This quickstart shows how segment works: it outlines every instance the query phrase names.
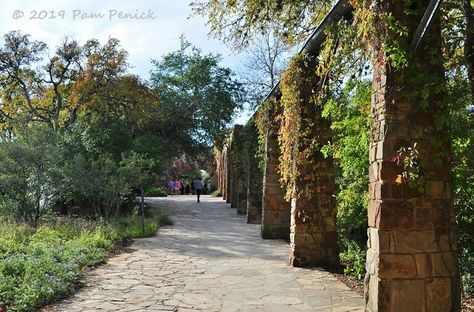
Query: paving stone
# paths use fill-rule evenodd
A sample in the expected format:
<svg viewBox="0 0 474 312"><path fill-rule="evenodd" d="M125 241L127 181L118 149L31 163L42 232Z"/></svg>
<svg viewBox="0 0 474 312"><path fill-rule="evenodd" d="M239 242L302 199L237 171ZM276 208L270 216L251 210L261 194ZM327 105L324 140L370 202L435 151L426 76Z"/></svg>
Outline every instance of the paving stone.
<svg viewBox="0 0 474 312"><path fill-rule="evenodd" d="M237 215L222 199L203 196L200 204L195 203L194 196L180 196L169 198L147 198L152 208L169 213L176 224L161 228L156 237L135 240L131 248L135 251L110 258L108 263L92 271L84 281L86 285L70 298L55 305L45 308L42 312L59 311L135 311L211 312L215 311L232 312L341 311L363 311L363 299L339 281L322 269L305 269L286 266L289 249L288 243L281 240L262 240L259 236L260 226L246 224L245 217Z"/></svg>

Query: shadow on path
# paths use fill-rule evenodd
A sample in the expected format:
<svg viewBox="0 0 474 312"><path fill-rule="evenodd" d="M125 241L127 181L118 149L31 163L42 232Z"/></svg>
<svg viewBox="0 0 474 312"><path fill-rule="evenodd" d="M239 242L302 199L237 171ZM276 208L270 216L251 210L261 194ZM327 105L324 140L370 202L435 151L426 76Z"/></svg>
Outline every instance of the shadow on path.
<svg viewBox="0 0 474 312"><path fill-rule="evenodd" d="M261 240L259 225L246 225L244 217L240 216L219 198L203 196L200 204L195 202L195 196L184 196L146 199L153 209L164 211L173 219L174 225L161 227L156 237L137 239L132 246L135 251L110 258L108 263L91 272L85 281L86 285L71 298L43 311L203 311L221 311L225 312L262 311L274 312L293 311L363 311L363 299L323 269L308 269L294 268L287 265L288 244L282 240Z"/></svg>

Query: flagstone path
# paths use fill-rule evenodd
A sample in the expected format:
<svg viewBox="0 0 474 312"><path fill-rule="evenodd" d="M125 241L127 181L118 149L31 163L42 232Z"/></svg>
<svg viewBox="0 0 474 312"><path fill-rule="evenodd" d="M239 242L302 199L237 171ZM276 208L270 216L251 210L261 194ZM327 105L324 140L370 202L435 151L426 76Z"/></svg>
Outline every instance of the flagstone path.
<svg viewBox="0 0 474 312"><path fill-rule="evenodd" d="M259 233L260 226L246 224L245 220L219 198L204 196L199 204L195 202L195 196L164 197L146 199L154 208L166 211L174 221L174 225L161 228L156 237L135 240L132 253L124 253L110 259L108 263L92 271L85 281L86 286L70 298L43 311L189 311L221 311L225 312L244 311L266 311L270 312L291 311L363 311L363 298L352 291L334 277L323 270L294 268L287 265L288 244L280 240L261 240Z"/></svg>

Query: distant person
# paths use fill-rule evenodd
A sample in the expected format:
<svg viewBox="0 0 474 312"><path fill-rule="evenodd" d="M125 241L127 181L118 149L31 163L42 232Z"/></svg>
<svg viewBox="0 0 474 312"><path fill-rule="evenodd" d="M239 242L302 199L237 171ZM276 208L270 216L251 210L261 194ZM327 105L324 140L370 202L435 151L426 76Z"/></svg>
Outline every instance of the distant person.
<svg viewBox="0 0 474 312"><path fill-rule="evenodd" d="M185 194L185 188L184 183L181 183L180 194L183 195Z"/></svg>
<svg viewBox="0 0 474 312"><path fill-rule="evenodd" d="M206 183L205 182L203 188L202 193L206 195L208 194L208 184Z"/></svg>
<svg viewBox="0 0 474 312"><path fill-rule="evenodd" d="M173 195L174 193L175 185L174 187L174 182L171 178L168 184L169 190L170 195Z"/></svg>
<svg viewBox="0 0 474 312"><path fill-rule="evenodd" d="M203 182L202 182L200 177L198 177L194 182L194 186L197 196L197 203L201 202L200 201L200 197L203 187Z"/></svg>
<svg viewBox="0 0 474 312"><path fill-rule="evenodd" d="M185 189L185 194L188 195L190 194L191 189L189 184L186 184Z"/></svg>
<svg viewBox="0 0 474 312"><path fill-rule="evenodd" d="M176 179L174 182L175 195L179 195L181 187L181 183L179 179Z"/></svg>

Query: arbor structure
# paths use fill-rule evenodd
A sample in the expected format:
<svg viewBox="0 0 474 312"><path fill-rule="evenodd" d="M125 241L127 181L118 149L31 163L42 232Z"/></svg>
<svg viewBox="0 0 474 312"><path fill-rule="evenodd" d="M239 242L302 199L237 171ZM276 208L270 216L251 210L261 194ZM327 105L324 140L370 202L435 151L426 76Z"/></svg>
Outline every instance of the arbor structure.
<svg viewBox="0 0 474 312"><path fill-rule="evenodd" d="M460 297L456 216L453 204L450 138L450 113L446 95L447 86L442 59L440 18L435 18L418 50L412 51L409 47L422 16L428 6L429 0L410 1L380 1L369 7L362 1L351 1L352 9L346 1L339 1L310 38L302 52L282 75L279 88L272 92L255 116L271 114L269 118L260 118L263 122L260 142L266 164L262 177L262 235L268 227L266 220L266 192L283 197L285 193L291 204L291 212L273 215L283 225L291 215L291 225L277 237L290 237L290 264L295 266L320 265L323 258L330 263L337 263L337 238L334 213L334 175L339 172L332 167L331 158L325 157L325 144L331 146L331 121L327 119L324 102L330 100L330 79L340 79L327 67L334 66L330 56L346 48L337 37L334 41L329 30L342 17L352 19L372 63L373 74L371 112L368 220L368 248L366 262L366 311L457 311L460 307ZM218 18L215 24L224 27L215 31L232 31L231 39L242 38L232 27L251 30L265 18L263 13L255 17L254 25L238 14L233 15L240 22L228 28ZM278 149L276 166L268 152L269 133L272 129L279 130L271 146ZM267 179L269 175L278 175L281 183L276 187ZM210 15L215 19L218 2L214 2ZM255 8L249 5L237 11L248 13ZM289 6L284 0L277 3ZM277 125L272 128L267 121ZM256 140L251 135L247 140Z"/></svg>

